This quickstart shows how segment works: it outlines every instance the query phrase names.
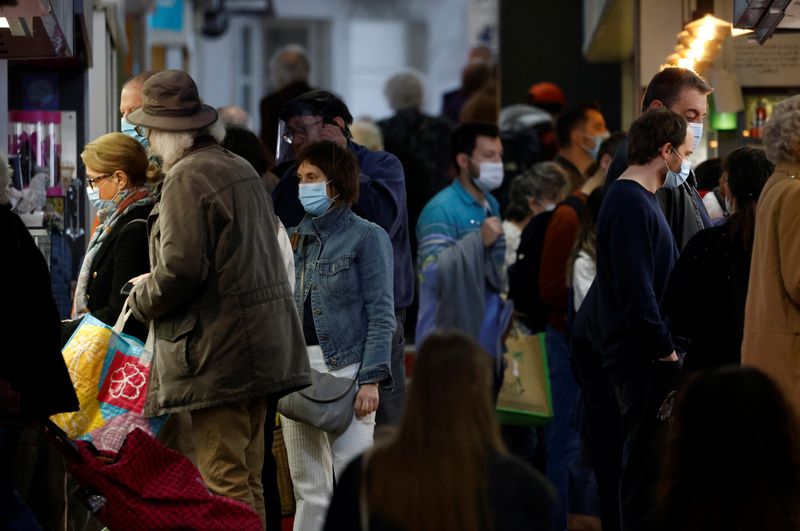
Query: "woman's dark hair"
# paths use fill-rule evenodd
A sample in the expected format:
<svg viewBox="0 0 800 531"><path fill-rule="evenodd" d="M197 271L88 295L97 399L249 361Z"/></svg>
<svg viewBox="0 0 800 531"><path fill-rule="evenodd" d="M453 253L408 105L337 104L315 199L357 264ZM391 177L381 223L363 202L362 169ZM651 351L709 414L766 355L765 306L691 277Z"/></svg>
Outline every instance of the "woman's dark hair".
<svg viewBox="0 0 800 531"><path fill-rule="evenodd" d="M505 449L501 440L492 398L492 361L488 353L471 337L459 332L436 332L429 336L420 348L415 365L413 385L409 390L407 408L398 430L390 440L376 446L370 459L367 477L368 504L370 509L401 529L420 531L476 531L490 528L490 516L487 499L487 462L490 454L505 454Z"/></svg>
<svg viewBox="0 0 800 531"><path fill-rule="evenodd" d="M703 190L710 191L719 186L723 170L722 167L722 159L718 158L712 158L704 161L694 168L694 172L697 183L697 190Z"/></svg>
<svg viewBox="0 0 800 531"><path fill-rule="evenodd" d="M581 225L570 256L567 267L566 281L568 288L572 286L574 268L574 264L580 252L584 251L594 260L596 260L596 227L600 210L605 194L605 188L601 186L593 191L589 196L585 207L582 211L580 217Z"/></svg>
<svg viewBox="0 0 800 531"><path fill-rule="evenodd" d="M774 531L797 530L800 523L800 430L798 420L781 391L771 379L756 369L732 367L701 374L685 386L676 403L671 432L658 491L660 518L664 530L699 531Z"/></svg>
<svg viewBox="0 0 800 531"><path fill-rule="evenodd" d="M333 204L340 206L351 206L358 201L359 189L359 164L354 154L348 149L334 142L327 140L308 144L303 147L296 156L296 169L305 162L315 166L321 170L338 194Z"/></svg>
<svg viewBox="0 0 800 531"><path fill-rule="evenodd" d="M723 172L727 173L727 180L728 186L735 200L735 212L730 219L730 233L735 242L748 252L752 252L756 218L756 206L762 190L766 182L774 170L774 166L767 158L764 150L750 146L744 146L734 150L727 156L722 165Z"/></svg>
<svg viewBox="0 0 800 531"><path fill-rule="evenodd" d="M222 143L223 147L248 161L254 168L261 177L272 167L271 158L260 139L252 132L239 126L229 124L226 128L226 135Z"/></svg>
<svg viewBox="0 0 800 531"><path fill-rule="evenodd" d="M646 112L654 101L660 101L665 107L669 108L679 99L682 92L687 89L694 89L705 95L710 94L713 90L709 83L692 70L678 67L668 67L659 72L652 78L645 91L642 101L642 112Z"/></svg>
<svg viewBox="0 0 800 531"><path fill-rule="evenodd" d="M688 125L685 119L679 115L665 108L660 108L647 111L634 121L628 132L628 154L629 164L644 165L648 163L659 154L660 148L669 142L675 150L685 142L687 133Z"/></svg>

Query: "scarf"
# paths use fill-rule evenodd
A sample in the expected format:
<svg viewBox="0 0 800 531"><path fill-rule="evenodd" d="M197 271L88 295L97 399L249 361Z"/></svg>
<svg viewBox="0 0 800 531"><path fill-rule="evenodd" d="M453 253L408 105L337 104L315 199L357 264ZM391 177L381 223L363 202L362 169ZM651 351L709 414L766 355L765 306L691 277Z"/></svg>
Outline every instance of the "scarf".
<svg viewBox="0 0 800 531"><path fill-rule="evenodd" d="M118 193L109 204L98 212L99 223L90 240L78 277L72 313L72 319L80 318L89 311L88 306L87 289L94 259L102 246L114 229L117 221L132 209L144 205L153 203L153 199L148 189L144 187L131 190L124 190Z"/></svg>

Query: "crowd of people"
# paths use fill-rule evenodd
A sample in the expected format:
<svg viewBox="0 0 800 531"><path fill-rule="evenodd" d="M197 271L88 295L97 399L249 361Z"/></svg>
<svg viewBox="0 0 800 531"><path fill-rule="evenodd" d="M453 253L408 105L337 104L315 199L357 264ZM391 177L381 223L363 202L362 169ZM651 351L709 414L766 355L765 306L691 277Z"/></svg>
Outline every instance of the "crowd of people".
<svg viewBox="0 0 800 531"><path fill-rule="evenodd" d="M373 123L355 120L341 97L309 85L310 63L300 46L279 50L269 66L276 91L262 99L260 136L241 108L205 106L191 77L183 71L144 72L125 83L120 99L121 131L92 140L82 151L88 200L98 214L77 279L72 317L58 324L41 255L19 220L5 205L1 209L4 246L12 251L1 267L12 299L27 309L4 325L29 339L26 356L9 356L0 372L3 410L0 437L0 522L4 529L90 528L97 523L63 491L73 481L53 456L34 463L52 482L48 503L23 503L16 490L14 455L45 451L24 430L50 415L79 408L59 352L88 313L111 326L127 308L132 314L124 333L154 344L145 408L146 416L170 415L158 439L193 461L210 493L241 501L257 512L266 529L281 529L273 443L276 416L281 425L296 506L294 530L363 530L593 529L635 531L800 529L800 182L800 95L778 105L763 132L764 147L745 146L693 170L712 87L690 69L666 68L645 89L640 115L626 132L610 132L596 103L572 104L552 82L532 85L525 102L500 110L496 103L497 66L486 48L471 51L460 89L445 95L439 118L423 113L424 83L418 72L400 72L385 84L393 116ZM499 425L494 408L504 373L505 337L512 327L543 336L552 404L552 420L542 427ZM416 345L413 379L406 390L406 342ZM0 165L0 204L9 183L5 162Z"/></svg>

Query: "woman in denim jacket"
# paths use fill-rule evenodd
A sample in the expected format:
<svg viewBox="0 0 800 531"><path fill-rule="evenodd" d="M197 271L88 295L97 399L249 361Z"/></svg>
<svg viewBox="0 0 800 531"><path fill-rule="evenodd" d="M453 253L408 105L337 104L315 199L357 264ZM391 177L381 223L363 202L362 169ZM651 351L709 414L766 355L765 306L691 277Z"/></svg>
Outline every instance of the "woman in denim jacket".
<svg viewBox="0 0 800 531"><path fill-rule="evenodd" d="M348 462L371 446L379 399L378 385L391 386L390 362L391 340L395 327L393 293L393 259L390 239L382 228L355 215L349 207L356 202L359 188L359 170L357 160L349 150L333 142L325 141L308 145L298 154L297 161L300 200L307 213L299 226L289 229L295 257L295 302L301 318L311 367L318 371L356 380L359 387L350 426L340 434L327 433L313 426L281 417L297 505L294 530L310 531L321 529L333 488L333 479L340 476Z"/></svg>

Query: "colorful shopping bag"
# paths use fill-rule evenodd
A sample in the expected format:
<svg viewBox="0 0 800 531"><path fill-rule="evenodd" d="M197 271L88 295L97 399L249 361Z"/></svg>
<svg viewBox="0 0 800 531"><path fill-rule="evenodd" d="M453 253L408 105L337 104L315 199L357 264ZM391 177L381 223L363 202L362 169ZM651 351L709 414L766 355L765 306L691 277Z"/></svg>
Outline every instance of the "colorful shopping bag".
<svg viewBox="0 0 800 531"><path fill-rule="evenodd" d="M154 437L162 427L167 417L145 418L143 414L153 350L134 337L121 333L130 314L125 306L113 328L89 314L85 316L65 346L62 352L80 403L80 411L55 415L51 418L70 438L88 441L100 450L117 451L128 433L137 427Z"/></svg>
<svg viewBox="0 0 800 531"><path fill-rule="evenodd" d="M512 330L506 339L505 368L503 381L499 394L496 407L499 419L502 424L521 425L542 425L552 420L552 402L545 344L543 333L534 335L526 334L515 320Z"/></svg>

